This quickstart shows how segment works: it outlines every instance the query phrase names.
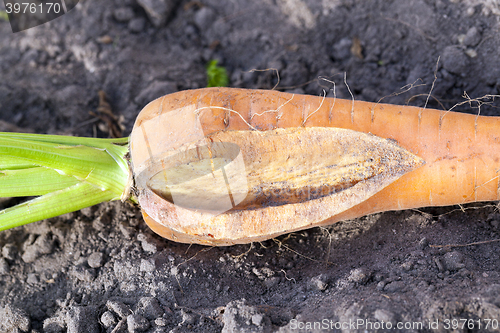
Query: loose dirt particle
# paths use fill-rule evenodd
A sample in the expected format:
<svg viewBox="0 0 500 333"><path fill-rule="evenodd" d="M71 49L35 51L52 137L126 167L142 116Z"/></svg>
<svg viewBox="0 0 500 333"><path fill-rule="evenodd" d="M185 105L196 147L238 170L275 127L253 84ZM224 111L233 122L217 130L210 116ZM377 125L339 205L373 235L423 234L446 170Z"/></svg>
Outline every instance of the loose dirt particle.
<svg viewBox="0 0 500 333"><path fill-rule="evenodd" d="M128 331L129 333L142 332L148 329L150 325L148 320L145 318L141 316L136 314L132 314L127 317L127 323Z"/></svg>
<svg viewBox="0 0 500 333"><path fill-rule="evenodd" d="M102 266L104 262L104 257L103 253L99 252L93 252L95 253L91 254L87 260L88 264L91 268L98 268Z"/></svg>
<svg viewBox="0 0 500 333"><path fill-rule="evenodd" d="M132 312L129 306L121 302L115 301L107 301L106 306L109 310L115 313L122 318L125 318L132 313Z"/></svg>

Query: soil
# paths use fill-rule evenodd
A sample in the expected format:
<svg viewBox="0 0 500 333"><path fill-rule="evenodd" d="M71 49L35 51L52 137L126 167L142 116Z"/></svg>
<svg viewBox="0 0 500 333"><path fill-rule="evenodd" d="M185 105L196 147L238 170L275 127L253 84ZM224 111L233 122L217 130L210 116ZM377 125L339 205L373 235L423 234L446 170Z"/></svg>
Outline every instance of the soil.
<svg viewBox="0 0 500 333"><path fill-rule="evenodd" d="M218 248L172 243L153 234L143 222L138 208L115 201L0 233L0 332L324 332L383 332L392 327L393 332L478 332L498 330L500 314L500 215L494 203L382 213L288 235L261 243ZM496 0L412 0L398 1L376 0L204 0L200 1L148 0L81 0L74 10L48 23L14 34L7 21L0 21L0 130L107 137L107 124L88 112L98 109L98 90L105 90L113 112L120 118L127 136L130 132L136 115L147 102L166 93L207 86L205 65L214 58L229 71L231 87L272 89L280 78L277 89L317 95L335 86L336 97L351 98L346 81L355 99L422 106L447 109L470 98L500 94L500 8ZM498 100L480 106L481 115L500 115ZM478 114L478 103L462 103L453 110ZM16 203L16 199L2 199L3 208ZM435 247L450 244L466 246ZM251 69L276 69L256 72Z"/></svg>

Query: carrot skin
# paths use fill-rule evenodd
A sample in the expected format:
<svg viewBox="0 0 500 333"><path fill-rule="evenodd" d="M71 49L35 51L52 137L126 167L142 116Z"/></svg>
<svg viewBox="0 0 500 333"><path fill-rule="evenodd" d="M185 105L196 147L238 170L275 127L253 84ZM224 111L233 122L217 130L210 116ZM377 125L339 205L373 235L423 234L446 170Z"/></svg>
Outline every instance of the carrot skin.
<svg viewBox="0 0 500 333"><path fill-rule="evenodd" d="M315 225L326 225L341 220L389 210L397 210L429 206L441 206L480 201L490 201L499 200L500 140L500 117L487 117L406 106L399 106L285 93L271 91L224 88L208 88L171 94L152 102L147 106L148 112L141 113L136 121L136 127L161 113L182 108L194 104L205 136L221 131L242 130L269 130L277 128L303 127L338 127L371 134L396 141L398 145L426 161L425 165L404 175L365 201L343 212Z"/></svg>

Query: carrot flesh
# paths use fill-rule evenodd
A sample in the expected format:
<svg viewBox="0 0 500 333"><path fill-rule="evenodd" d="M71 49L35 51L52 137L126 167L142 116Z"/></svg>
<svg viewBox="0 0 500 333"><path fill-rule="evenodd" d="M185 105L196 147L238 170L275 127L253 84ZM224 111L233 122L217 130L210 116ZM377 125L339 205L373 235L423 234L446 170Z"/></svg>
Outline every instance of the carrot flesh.
<svg viewBox="0 0 500 333"><path fill-rule="evenodd" d="M326 225L341 220L389 210L397 210L429 206L441 206L480 201L490 201L499 200L500 141L500 117L487 117L406 106L400 106L302 95L260 90L249 90L229 88L210 88L170 94L150 103L135 121L137 127L162 113L191 106L195 110L205 136L222 131L243 130L269 130L277 128L312 127L338 127L371 134L396 141L399 146L423 159L426 164L404 175L363 202L316 225ZM145 214L146 221L152 219Z"/></svg>

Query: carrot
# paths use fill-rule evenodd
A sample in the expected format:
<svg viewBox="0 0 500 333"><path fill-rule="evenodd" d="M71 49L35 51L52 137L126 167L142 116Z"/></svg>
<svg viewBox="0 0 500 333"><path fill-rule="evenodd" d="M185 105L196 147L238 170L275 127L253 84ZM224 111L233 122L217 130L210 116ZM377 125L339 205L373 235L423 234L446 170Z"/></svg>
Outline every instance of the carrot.
<svg viewBox="0 0 500 333"><path fill-rule="evenodd" d="M404 106L397 106L282 93L274 91L211 88L178 92L150 102L138 116L130 138L102 139L15 133L0 133L0 197L39 195L39 197L0 211L0 231L73 211L105 201L129 199L140 204L145 221L155 232L174 241L215 245L228 245L268 239L281 234L383 211L484 201L498 200L500 184L498 175L500 155L499 117L487 117Z"/></svg>
<svg viewBox="0 0 500 333"><path fill-rule="evenodd" d="M211 88L181 92L165 96L148 104L138 116L130 140L130 149L139 202L146 222L156 233L175 241L216 245L228 245L268 239L281 234L383 211L498 200L500 185L498 174L500 167L500 117L487 117L406 106L398 106L259 90Z"/></svg>

